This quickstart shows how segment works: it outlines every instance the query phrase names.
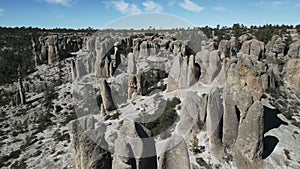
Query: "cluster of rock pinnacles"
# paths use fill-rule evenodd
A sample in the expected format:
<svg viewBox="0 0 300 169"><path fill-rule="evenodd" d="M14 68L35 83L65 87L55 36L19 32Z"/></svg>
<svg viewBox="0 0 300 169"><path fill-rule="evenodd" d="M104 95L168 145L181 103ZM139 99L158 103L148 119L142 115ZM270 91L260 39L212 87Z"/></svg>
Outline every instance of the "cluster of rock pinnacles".
<svg viewBox="0 0 300 169"><path fill-rule="evenodd" d="M157 55L160 51L169 52L174 55L173 64L168 75L167 91L173 91L188 88L194 84L199 83L211 85L215 83L222 85L217 85L206 95L201 98L203 110L202 115L198 120L206 124L207 136L209 140L209 147L216 157L221 158L229 154L233 154L235 163L243 168L251 168L257 166L262 159L264 131L264 107L261 101L264 91L269 87L276 87L279 76L278 60L286 56L289 60L286 69L287 74L286 78L287 84L300 92L300 68L299 64L300 42L296 41L288 47L284 39L276 35L266 44L248 35L244 35L238 38L233 37L229 40L222 40L217 44L211 40L201 42L201 51L193 55L187 55L188 42L162 36L163 37L123 38L90 37L83 40L69 38L61 40L61 44L58 44L58 38L52 36L39 40L39 45L33 41L37 64L48 58L48 63L51 64L59 60L59 52L71 47L81 49L84 42L84 50L91 51L86 60L72 60L71 65L72 80L75 81L87 74L94 73L96 77L101 79L100 89L102 106L101 110L107 114L112 114L117 108L113 100L110 87L105 78L113 77L116 70L121 61L120 48L128 47L133 50L126 55L128 79L128 100L134 99L138 95L142 95L143 74L137 71L136 60ZM93 117L89 116L72 121L69 128L71 142L75 152L77 169L102 168L125 169L129 168L146 169L150 168L169 169L189 169L190 165L187 144L180 138L173 138L168 145L175 148L169 149L165 147L166 151L162 154L156 154L154 139L146 144L143 138L151 138L151 132L146 128L137 122L125 120L119 130L115 145L115 154L110 153L105 137L106 125L95 128ZM127 137L139 138L134 145ZM156 155L150 156L144 156L148 151ZM22 96L22 84L19 90ZM127 154L125 157L119 154Z"/></svg>

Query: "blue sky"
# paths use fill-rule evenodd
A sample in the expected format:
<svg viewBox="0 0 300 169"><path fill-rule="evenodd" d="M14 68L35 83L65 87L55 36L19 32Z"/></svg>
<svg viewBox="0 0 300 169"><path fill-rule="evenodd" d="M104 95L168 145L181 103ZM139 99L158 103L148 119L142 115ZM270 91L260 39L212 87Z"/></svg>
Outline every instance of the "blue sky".
<svg viewBox="0 0 300 169"><path fill-rule="evenodd" d="M86 27L100 28L107 27L107 23L122 21L118 18L127 19L127 16L152 12L167 14L170 18L167 17L161 20L162 23L169 25L168 21L172 21L172 18L178 17L195 26L204 26L208 25L214 27L218 24L222 26L230 26L234 23L240 23L246 25L281 24L295 25L300 24L300 0L253 0L249 1L243 0L172 0L168 1L162 0L143 0L139 1L127 0L0 0L0 26L13 27L17 26L49 28L63 27L68 28L88 28ZM145 29L151 25L154 27L163 27L163 25L152 25L154 21L159 22L159 17L147 17L143 18L129 17L130 23L133 28L145 26ZM138 20L142 21L141 25L133 23Z"/></svg>

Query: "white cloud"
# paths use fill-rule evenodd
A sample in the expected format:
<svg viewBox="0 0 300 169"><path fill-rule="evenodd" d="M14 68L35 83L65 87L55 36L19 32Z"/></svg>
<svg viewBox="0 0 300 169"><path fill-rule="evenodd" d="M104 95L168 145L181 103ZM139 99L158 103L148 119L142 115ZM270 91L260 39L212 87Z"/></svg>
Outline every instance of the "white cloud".
<svg viewBox="0 0 300 169"><path fill-rule="evenodd" d="M275 1L274 0L273 5L281 5L285 3L282 1Z"/></svg>
<svg viewBox="0 0 300 169"><path fill-rule="evenodd" d="M71 0L44 0L47 2L52 4L56 4L64 6L66 6L71 5L69 4L73 1Z"/></svg>
<svg viewBox="0 0 300 169"><path fill-rule="evenodd" d="M0 16L3 16L4 14L4 10L2 9L0 9Z"/></svg>
<svg viewBox="0 0 300 169"><path fill-rule="evenodd" d="M155 1L146 1L142 3L143 7L144 5L145 11L152 12L161 12L163 11L163 7L159 4L154 2Z"/></svg>
<svg viewBox="0 0 300 169"><path fill-rule="evenodd" d="M214 10L219 11L226 11L228 10L224 7L220 6L217 6L213 7Z"/></svg>
<svg viewBox="0 0 300 169"><path fill-rule="evenodd" d="M125 2L124 0L121 0L117 1L110 1L104 2L106 1L102 2L105 3L107 8L109 8L112 4L113 8L114 8L118 11L124 14L137 14L141 13L141 11L138 7L137 5Z"/></svg>
<svg viewBox="0 0 300 169"><path fill-rule="evenodd" d="M180 6L185 9L189 11L196 12L200 12L205 8L203 7L202 7L190 0L184 0L184 3L179 3Z"/></svg>

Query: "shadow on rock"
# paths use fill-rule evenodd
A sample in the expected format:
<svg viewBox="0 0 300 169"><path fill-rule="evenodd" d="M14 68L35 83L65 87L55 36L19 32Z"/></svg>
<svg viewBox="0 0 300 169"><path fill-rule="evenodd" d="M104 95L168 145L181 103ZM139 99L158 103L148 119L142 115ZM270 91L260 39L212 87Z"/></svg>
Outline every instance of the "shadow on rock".
<svg viewBox="0 0 300 169"><path fill-rule="evenodd" d="M277 115L281 113L279 110L275 109L271 109L267 107L264 106L264 134L273 129L276 128L280 127L280 125L288 125L288 123L280 119Z"/></svg>
<svg viewBox="0 0 300 169"><path fill-rule="evenodd" d="M276 137L272 136L267 136L265 137L264 137L263 141L263 145L264 149L262 154L262 158L265 159L273 152L275 148L279 141Z"/></svg>

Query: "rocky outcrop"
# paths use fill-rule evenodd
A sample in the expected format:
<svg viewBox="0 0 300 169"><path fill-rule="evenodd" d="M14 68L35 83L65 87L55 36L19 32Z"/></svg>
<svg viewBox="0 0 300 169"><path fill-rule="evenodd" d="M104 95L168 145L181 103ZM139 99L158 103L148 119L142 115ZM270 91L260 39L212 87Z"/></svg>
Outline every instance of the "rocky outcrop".
<svg viewBox="0 0 300 169"><path fill-rule="evenodd" d="M136 74L137 73L137 69L134 55L133 53L129 53L127 57L128 59L128 67L127 72L130 74Z"/></svg>
<svg viewBox="0 0 300 169"><path fill-rule="evenodd" d="M89 116L72 121L69 125L69 131L71 143L73 148L75 152L76 165L76 169L98 169L111 168L112 161L110 151L109 153L105 147L107 147L107 143L104 137L104 128L99 128L95 129L94 122L94 118Z"/></svg>
<svg viewBox="0 0 300 169"><path fill-rule="evenodd" d="M142 41L142 38L135 38L137 39L133 39L133 53L136 59L137 58L139 57L140 45Z"/></svg>
<svg viewBox="0 0 300 169"><path fill-rule="evenodd" d="M237 38L233 37L229 40L222 40L219 42L218 51L219 49L221 59L225 59L223 58L228 57L235 56L239 50L240 46L240 43L235 39Z"/></svg>
<svg viewBox="0 0 300 169"><path fill-rule="evenodd" d="M289 58L289 59L286 65L286 71L285 78L288 86L292 87L294 89L298 92L300 92L300 60L299 58Z"/></svg>
<svg viewBox="0 0 300 169"><path fill-rule="evenodd" d="M38 38L40 39L33 39L31 40L32 44L32 51L34 58L36 66L42 64L46 62L50 65L56 63L62 59L69 57L71 52L76 52L81 49L82 49L83 45L83 39L84 35L80 36L74 35L63 35L60 34L56 35L49 35L44 37L42 36Z"/></svg>
<svg viewBox="0 0 300 169"><path fill-rule="evenodd" d="M223 144L226 146L230 146L234 144L238 134L239 125L245 117L249 108L253 103L255 101L259 101L262 97L264 80L269 83L268 79L264 79L263 76L268 74L265 66L262 62L256 61L252 56L244 55L237 59L228 59L225 64L226 70L226 86L224 96L224 106L225 110L223 120L224 118L223 127Z"/></svg>
<svg viewBox="0 0 300 169"><path fill-rule="evenodd" d="M96 72L96 77L99 78L107 78L111 77L110 68L111 62L111 58L109 58L108 56L106 57L102 60L101 61L99 65L96 64L97 71Z"/></svg>
<svg viewBox="0 0 300 169"><path fill-rule="evenodd" d="M287 84L289 86L296 90L298 92L300 92L300 64L299 66L300 58L299 60L300 52L300 41L296 41L290 45L287 56L288 56L288 60L286 64L286 70L285 77L284 77Z"/></svg>
<svg viewBox="0 0 300 169"><path fill-rule="evenodd" d="M157 169L157 160L154 139L149 136L151 136L151 132L142 126L138 123L131 121L125 120L122 125L118 134L118 136L115 142L115 151L114 158L112 164L112 169L127 169L131 168L142 169Z"/></svg>
<svg viewBox="0 0 300 169"><path fill-rule="evenodd" d="M18 103L23 104L25 104L26 103L25 90L23 86L23 82L21 76L21 69L20 64L17 69L18 79L17 84L17 88L18 92L15 99L16 105L18 105Z"/></svg>
<svg viewBox="0 0 300 169"><path fill-rule="evenodd" d="M85 66L83 62L79 59L75 61L77 62L75 64L76 74L76 80L77 78L79 79L83 77L83 76L87 74L87 71Z"/></svg>
<svg viewBox="0 0 300 169"><path fill-rule="evenodd" d="M293 43L289 46L288 55L290 58L299 58L300 56L300 40L297 41Z"/></svg>
<svg viewBox="0 0 300 169"><path fill-rule="evenodd" d="M262 159L263 143L264 121L263 122L264 109L261 100L264 88L264 83L267 83L267 88L273 85L269 80L274 78L271 73L272 69L268 70L266 65L249 55L243 55L236 59L227 59L225 64L226 72L226 85L224 93L224 104L223 127L222 141L223 145L226 150L231 149L234 153L234 159L238 166L242 168L247 167L246 164L253 167L254 164Z"/></svg>
<svg viewBox="0 0 300 169"><path fill-rule="evenodd" d="M179 89L183 89L195 84L196 80L195 76L194 57L195 56L186 57L188 56L182 57L180 53L178 55L174 57L174 59L173 64L169 73L168 80L168 91L176 90Z"/></svg>
<svg viewBox="0 0 300 169"><path fill-rule="evenodd" d="M217 46L216 42L215 42L211 39L207 40L202 40L201 43L201 51L206 51L204 50L211 51L216 50L218 46Z"/></svg>
<svg viewBox="0 0 300 169"><path fill-rule="evenodd" d="M259 41L256 39L251 39L253 40L249 40L244 42L243 43L240 50L241 53L253 56L255 59L256 60L260 60L262 56L263 51L264 53L264 48L265 44L263 42Z"/></svg>
<svg viewBox="0 0 300 169"><path fill-rule="evenodd" d="M197 64L200 65L201 72L200 81L207 84L211 83L217 76L220 72L222 68L220 56L218 50L211 51L211 52L208 50L203 50L205 51L198 52L195 59Z"/></svg>
<svg viewBox="0 0 300 169"><path fill-rule="evenodd" d="M101 97L103 102L104 107L106 111L111 111L116 110L116 106L115 105L112 97L111 90L106 80L102 80L104 81L101 81L100 86Z"/></svg>
<svg viewBox="0 0 300 169"><path fill-rule="evenodd" d="M263 106L258 100L251 105L245 118L241 124L239 128L239 134L236 141L234 149L242 155L248 160L251 162L259 161L262 157L263 147L263 134L264 129L263 118Z"/></svg>
<svg viewBox="0 0 300 169"><path fill-rule="evenodd" d="M229 57L229 50L230 52L229 41L227 40L221 40L219 43L218 50L220 51L221 55L220 55L223 60L225 57Z"/></svg>
<svg viewBox="0 0 300 169"><path fill-rule="evenodd" d="M70 64L71 68L71 73L72 81L74 82L77 78L76 68L74 60L71 60L71 66Z"/></svg>
<svg viewBox="0 0 300 169"><path fill-rule="evenodd" d="M56 35L51 35L53 36L48 36L46 41L46 45L48 46L47 52L48 50L48 64L50 65L56 63L60 60L58 48L58 36Z"/></svg>
<svg viewBox="0 0 300 169"><path fill-rule="evenodd" d="M178 136L173 136L168 142L164 148L164 153L160 156L159 160L159 164L158 169L190 169L190 163L188 151L187 146L183 138L182 138Z"/></svg>
<svg viewBox="0 0 300 169"><path fill-rule="evenodd" d="M21 104L25 104L26 102L25 94L23 86L22 80L23 79L19 78L17 83L18 93L19 94L20 102Z"/></svg>
<svg viewBox="0 0 300 169"><path fill-rule="evenodd" d="M284 57L287 44L286 43L279 35L274 35L270 41L269 41L265 47L266 49L266 54L267 58L269 57L271 59L279 58L283 58Z"/></svg>
<svg viewBox="0 0 300 169"><path fill-rule="evenodd" d="M221 97L220 89L218 88L214 88L211 92L208 97L207 106L207 117L206 119L207 133L209 140L209 145L212 151L216 153L218 153L218 152L222 145L222 130L223 114L224 110Z"/></svg>
<svg viewBox="0 0 300 169"><path fill-rule="evenodd" d="M174 40L176 41L172 41L170 44L170 48L174 55L178 55L179 53L183 56L186 56L187 54L188 47L187 44L188 46L188 41Z"/></svg>
<svg viewBox="0 0 300 169"><path fill-rule="evenodd" d="M114 43L114 39L107 38L102 41L101 41L100 37L97 37L96 40L96 48L95 46L96 59L94 63L94 67L97 79L98 78L106 78L113 77L113 75L115 71L121 62L121 58L119 50L119 46L122 43L118 41Z"/></svg>
<svg viewBox="0 0 300 169"><path fill-rule="evenodd" d="M139 76L129 75L128 80L128 100L134 99L133 95L134 96L138 95L142 95L141 91L141 78L140 80L140 81L137 80L137 76L138 77L142 78L141 77L141 73Z"/></svg>

